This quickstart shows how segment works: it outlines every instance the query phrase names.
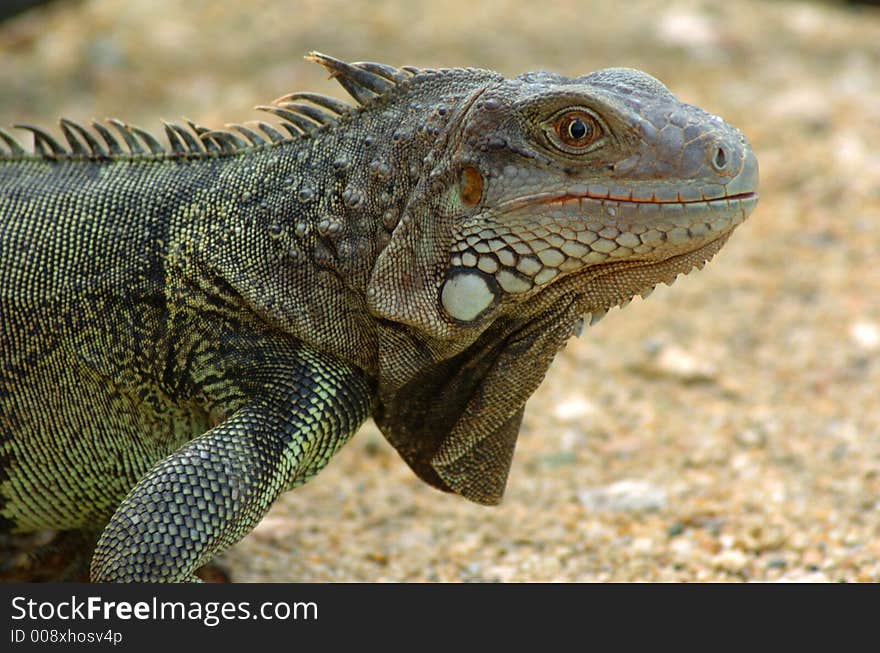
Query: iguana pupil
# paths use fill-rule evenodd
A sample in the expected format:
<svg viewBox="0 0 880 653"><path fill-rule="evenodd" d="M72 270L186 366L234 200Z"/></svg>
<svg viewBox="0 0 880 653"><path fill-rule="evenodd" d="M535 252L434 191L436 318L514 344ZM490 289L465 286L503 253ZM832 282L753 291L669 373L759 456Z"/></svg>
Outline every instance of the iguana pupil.
<svg viewBox="0 0 880 653"><path fill-rule="evenodd" d="M599 132L599 129L594 118L585 112L579 111L574 111L569 113L564 114L557 122L556 131L561 141L565 144L572 147L579 148L584 147L592 143Z"/></svg>
<svg viewBox="0 0 880 653"><path fill-rule="evenodd" d="M585 136L587 132L587 128L584 122L579 118L577 118L570 123L569 128L569 135L575 140L579 140Z"/></svg>

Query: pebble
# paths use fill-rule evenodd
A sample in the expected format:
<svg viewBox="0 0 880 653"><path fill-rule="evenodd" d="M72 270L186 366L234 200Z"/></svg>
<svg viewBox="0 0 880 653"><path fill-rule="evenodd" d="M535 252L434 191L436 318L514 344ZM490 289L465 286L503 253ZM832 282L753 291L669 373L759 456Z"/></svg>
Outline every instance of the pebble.
<svg viewBox="0 0 880 653"><path fill-rule="evenodd" d="M563 422L570 422L582 419L597 412L597 408L595 404L580 396L571 396L560 402L554 409L554 416L559 420Z"/></svg>
<svg viewBox="0 0 880 653"><path fill-rule="evenodd" d="M657 368L660 372L687 382L692 382L710 380L716 376L716 370L710 362L699 358L694 354L676 346L670 346L661 351L656 361Z"/></svg>
<svg viewBox="0 0 880 653"><path fill-rule="evenodd" d="M863 349L871 351L880 348L880 328L876 323L867 321L856 321L850 327L849 334L853 341Z"/></svg>
<svg viewBox="0 0 880 653"><path fill-rule="evenodd" d="M711 563L713 567L728 572L737 574L743 572L747 565L749 560L748 556L742 551L738 549L731 549L720 552L713 557Z"/></svg>
<svg viewBox="0 0 880 653"><path fill-rule="evenodd" d="M794 570L780 577L776 582L785 583L827 583L831 582L830 578L823 572L817 571Z"/></svg>
<svg viewBox="0 0 880 653"><path fill-rule="evenodd" d="M669 45L692 49L698 49L718 46L722 39L723 35L707 12L699 11L688 8L674 7L661 14L657 31L660 40Z"/></svg>
<svg viewBox="0 0 880 653"><path fill-rule="evenodd" d="M590 511L621 511L625 512L646 511L654 511L664 509L668 502L666 489L640 479L625 479L602 487L584 489L578 492L578 498L584 508Z"/></svg>

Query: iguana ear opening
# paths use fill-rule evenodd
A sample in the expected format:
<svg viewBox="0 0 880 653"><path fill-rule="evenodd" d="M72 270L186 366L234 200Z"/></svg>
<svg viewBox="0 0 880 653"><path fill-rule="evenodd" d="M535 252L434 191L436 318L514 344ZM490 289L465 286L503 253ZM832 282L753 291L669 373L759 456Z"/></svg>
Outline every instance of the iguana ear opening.
<svg viewBox="0 0 880 653"><path fill-rule="evenodd" d="M421 479L440 489L455 493L480 504L497 504L502 499L526 400L538 386L557 351L567 338L576 315L569 316L569 306L525 323L507 319L498 319L469 348L446 360L431 361L428 346L404 330L387 327L384 335L389 349L408 371L390 375L403 382L396 386L380 377L379 404L373 414L374 420L390 442ZM414 364L421 357L422 364Z"/></svg>
<svg viewBox="0 0 880 653"><path fill-rule="evenodd" d="M368 309L377 317L412 327L429 338L440 341L456 341L452 346L470 344L500 309L503 290L492 275L474 267L462 266L461 255L449 256L452 245L451 220L436 219L412 221L405 216L395 228L390 241L378 257L367 288Z"/></svg>

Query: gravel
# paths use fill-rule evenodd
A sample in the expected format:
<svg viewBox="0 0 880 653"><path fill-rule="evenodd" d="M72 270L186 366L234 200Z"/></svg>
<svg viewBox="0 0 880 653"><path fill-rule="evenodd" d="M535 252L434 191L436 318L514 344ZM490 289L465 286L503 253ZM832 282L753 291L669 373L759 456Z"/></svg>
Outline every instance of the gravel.
<svg viewBox="0 0 880 653"><path fill-rule="evenodd" d="M322 71L299 58L313 48L344 58L429 66L482 65L511 75L540 67L574 75L614 64L643 68L665 81L679 97L720 114L747 133L761 162L762 198L754 214L707 268L609 315L569 344L528 406L504 503L489 509L435 491L418 482L369 422L314 481L281 497L258 528L221 558L237 581L880 581L880 183L880 14L877 9L848 10L840 3L743 1L550 3L514 2L430 4L270 1L237 5L196 0L185 2L85 0L57 3L0 25L0 123L52 124L60 114L82 121L112 114L158 131L159 119L184 115L209 126L255 118L250 108L294 89L338 93Z"/></svg>

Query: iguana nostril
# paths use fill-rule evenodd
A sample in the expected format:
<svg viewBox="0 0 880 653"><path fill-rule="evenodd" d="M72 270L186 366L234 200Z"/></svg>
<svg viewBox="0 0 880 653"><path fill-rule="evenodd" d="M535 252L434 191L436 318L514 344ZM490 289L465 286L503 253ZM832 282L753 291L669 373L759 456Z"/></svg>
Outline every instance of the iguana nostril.
<svg viewBox="0 0 880 653"><path fill-rule="evenodd" d="M717 170L721 171L726 167L728 159L727 155L723 147L718 147L715 152L713 160L713 165Z"/></svg>

